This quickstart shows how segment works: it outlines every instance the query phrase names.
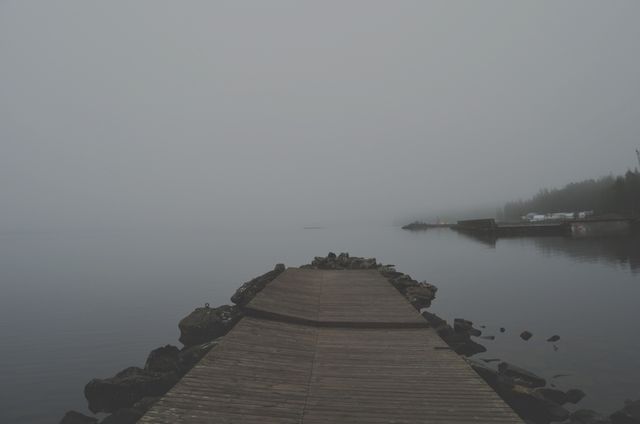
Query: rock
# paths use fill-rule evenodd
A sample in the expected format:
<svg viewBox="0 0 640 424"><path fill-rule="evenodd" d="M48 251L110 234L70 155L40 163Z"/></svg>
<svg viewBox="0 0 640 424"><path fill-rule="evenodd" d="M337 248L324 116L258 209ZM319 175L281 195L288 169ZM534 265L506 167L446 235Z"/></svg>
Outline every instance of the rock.
<svg viewBox="0 0 640 424"><path fill-rule="evenodd" d="M498 365L498 369L500 373L509 377L513 378L515 382L526 387L533 388L540 387L544 387L546 384L546 380L524 369L508 363L506 362L502 362Z"/></svg>
<svg viewBox="0 0 640 424"><path fill-rule="evenodd" d="M183 348L180 352L178 356L178 360L179 366L181 373L185 373L189 371L195 364L199 362L201 358L220 342L223 338L221 337L217 339L209 342L194 346L188 347Z"/></svg>
<svg viewBox="0 0 640 424"><path fill-rule="evenodd" d="M495 340L496 337L492 335L487 335L485 336L481 336L482 339L489 340Z"/></svg>
<svg viewBox="0 0 640 424"><path fill-rule="evenodd" d="M59 424L98 424L98 419L94 417L90 417L81 413L72 410L67 412L62 419Z"/></svg>
<svg viewBox="0 0 640 424"><path fill-rule="evenodd" d="M166 345L166 346L158 348L150 352L146 361L144 369L148 371L159 372L179 372L179 365L178 356L180 352L177 347L170 345Z"/></svg>
<svg viewBox="0 0 640 424"><path fill-rule="evenodd" d="M571 389L566 392L567 400L567 402L574 404L576 404L582 400L586 395L582 390L576 389Z"/></svg>
<svg viewBox="0 0 640 424"><path fill-rule="evenodd" d="M550 342L555 342L559 340L560 340L560 336L558 335L554 335L550 337L545 341Z"/></svg>
<svg viewBox="0 0 640 424"><path fill-rule="evenodd" d="M612 424L640 424L640 399L635 401L626 401L624 407L620 410L613 413L610 417Z"/></svg>
<svg viewBox="0 0 640 424"><path fill-rule="evenodd" d="M534 335L530 332L528 331L524 331L520 334L520 338L521 338L526 341L527 341Z"/></svg>
<svg viewBox="0 0 640 424"><path fill-rule="evenodd" d="M612 422L598 413L592 410L585 409L581 409L576 411L572 413L570 417L569 424L608 424Z"/></svg>
<svg viewBox="0 0 640 424"><path fill-rule="evenodd" d="M535 391L530 388L515 384L509 393L500 393L511 407L521 416L534 422L541 422L545 423L552 422L560 422L568 419L570 415L569 411L556 403L545 398Z"/></svg>
<svg viewBox="0 0 640 424"><path fill-rule="evenodd" d="M560 405L564 405L568 401L567 397L567 393L561 390L549 388L542 387L536 389L535 392L539 394L543 397Z"/></svg>
<svg viewBox="0 0 640 424"><path fill-rule="evenodd" d="M179 328L181 333L179 341L186 346L190 346L202 344L210 341L226 334L237 322L243 316L238 306L224 305L216 308L211 308L207 306L197 309L179 322Z"/></svg>
<svg viewBox="0 0 640 424"><path fill-rule="evenodd" d="M100 424L134 424L145 414L133 408L124 408L118 410L110 415L103 419Z"/></svg>
<svg viewBox="0 0 640 424"><path fill-rule="evenodd" d="M167 392L179 379L178 373L160 373L149 371L136 367L130 367L120 372L113 377L105 379L93 379L85 386L84 393L89 403L89 409L93 412L113 412L118 409L131 407L143 398L149 396L160 396Z"/></svg>
<svg viewBox="0 0 640 424"><path fill-rule="evenodd" d="M253 279L248 282L244 283L241 287L237 289L233 296L231 297L231 301L237 305L243 306L250 302L250 300L270 282L273 280L285 270L284 264L277 264L273 270Z"/></svg>
<svg viewBox="0 0 640 424"><path fill-rule="evenodd" d="M507 330L503 327L500 327L499 331L502 333L503 333Z"/></svg>
<svg viewBox="0 0 640 424"><path fill-rule="evenodd" d="M432 301L435 299L435 295L437 288L429 283L424 282L414 286L408 287L405 292L405 296L408 300L416 309L420 309L425 308L430 306Z"/></svg>
<svg viewBox="0 0 640 424"><path fill-rule="evenodd" d="M454 331L461 333L467 333L470 335L478 337L483 333L479 330L473 327L473 322L460 318L454 318Z"/></svg>
<svg viewBox="0 0 640 424"><path fill-rule="evenodd" d="M132 409L133 409L142 413L143 414L151 408L160 398L159 396L155 397L145 397L140 400L133 405Z"/></svg>

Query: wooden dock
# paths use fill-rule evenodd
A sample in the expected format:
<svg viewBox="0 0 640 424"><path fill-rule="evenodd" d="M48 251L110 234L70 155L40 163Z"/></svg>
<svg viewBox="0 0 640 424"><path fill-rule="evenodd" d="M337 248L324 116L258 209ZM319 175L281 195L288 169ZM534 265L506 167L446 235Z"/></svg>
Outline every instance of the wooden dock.
<svg viewBox="0 0 640 424"><path fill-rule="evenodd" d="M521 420L471 368L463 359L453 352L396 289L375 270L349 271L310 270L290 268L273 281L247 305L245 317L178 383L146 413L139 423L294 423L298 424L335 423L448 423L522 424Z"/></svg>

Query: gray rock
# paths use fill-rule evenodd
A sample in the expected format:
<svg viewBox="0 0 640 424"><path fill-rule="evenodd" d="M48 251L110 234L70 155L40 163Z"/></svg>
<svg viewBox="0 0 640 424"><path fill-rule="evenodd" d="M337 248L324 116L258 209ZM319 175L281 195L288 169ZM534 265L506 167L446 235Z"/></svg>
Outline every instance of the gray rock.
<svg viewBox="0 0 640 424"><path fill-rule="evenodd" d="M461 333L467 333L470 335L478 337L482 334L481 330L477 329L473 327L473 322L460 318L454 318L454 331Z"/></svg>
<svg viewBox="0 0 640 424"><path fill-rule="evenodd" d="M84 393L89 405L89 409L93 412L113 412L119 409L132 407L137 402L146 397L160 396L167 392L179 379L179 375L175 373L160 373L149 371L136 367L130 367L120 372L113 377L105 379L93 379L85 386Z"/></svg>
<svg viewBox="0 0 640 424"><path fill-rule="evenodd" d="M550 342L555 342L560 340L560 336L558 335L554 335L550 337L545 341Z"/></svg>
<svg viewBox="0 0 640 424"><path fill-rule="evenodd" d="M574 404L576 404L580 402L586 395L582 390L576 389L571 389L566 392L567 400L567 402Z"/></svg>
<svg viewBox="0 0 640 424"><path fill-rule="evenodd" d="M102 420L100 424L135 424L144 414L137 410L132 408L124 408L116 411Z"/></svg>
<svg viewBox="0 0 640 424"><path fill-rule="evenodd" d="M179 322L179 328L181 333L179 341L186 346L192 346L202 344L208 342L224 335L237 323L242 316L240 308L236 306L224 305L216 308L211 308L207 306L197 309Z"/></svg>
<svg viewBox="0 0 640 424"><path fill-rule="evenodd" d="M629 401L625 402L625 406L620 410L613 413L610 417L612 424L640 424L640 399L635 401Z"/></svg>
<svg viewBox="0 0 640 424"><path fill-rule="evenodd" d="M284 264L277 264L273 270L253 279L248 282L244 283L241 287L237 289L233 296L231 297L231 301L237 305L242 306L248 304L255 295L265 287L268 283L272 281L285 270Z"/></svg>
<svg viewBox="0 0 640 424"><path fill-rule="evenodd" d="M408 300L416 309L420 309L425 308L430 306L432 301L435 299L435 294L438 288L428 283L424 282L417 285L413 286L407 288L405 292L405 296Z"/></svg>
<svg viewBox="0 0 640 424"><path fill-rule="evenodd" d="M180 352L177 347L170 345L166 345L166 346L155 349L151 351L147 358L144 369L148 371L159 372L174 372L178 373L180 371L179 366L178 356Z"/></svg>
<svg viewBox="0 0 640 424"><path fill-rule="evenodd" d="M543 387L546 385L546 381L544 378L540 377L529 371L506 362L501 362L498 367L500 373L509 377L513 378L516 383L526 387L532 388Z"/></svg>
<svg viewBox="0 0 640 424"><path fill-rule="evenodd" d="M576 411L572 413L568 424L607 424L611 423L611 421L598 413L592 410L585 409L581 409Z"/></svg>
<svg viewBox="0 0 640 424"><path fill-rule="evenodd" d="M534 335L530 332L528 331L524 331L520 334L520 338L526 341L528 341Z"/></svg>
<svg viewBox="0 0 640 424"><path fill-rule="evenodd" d="M560 405L564 405L568 401L567 397L567 393L561 390L550 388L543 387L535 389L535 392L543 397Z"/></svg>
<svg viewBox="0 0 640 424"><path fill-rule="evenodd" d="M90 417L81 413L72 410L67 412L62 419L59 424L98 424L98 419L94 417Z"/></svg>

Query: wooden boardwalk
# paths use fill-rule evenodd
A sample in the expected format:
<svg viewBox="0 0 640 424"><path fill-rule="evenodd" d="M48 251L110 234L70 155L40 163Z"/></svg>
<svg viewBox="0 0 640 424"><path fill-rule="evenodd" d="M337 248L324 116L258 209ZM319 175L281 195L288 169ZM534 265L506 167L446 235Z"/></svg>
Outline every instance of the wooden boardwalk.
<svg viewBox="0 0 640 424"><path fill-rule="evenodd" d="M270 284L247 305L247 316L172 389L147 412L140 423L328 423L449 423L519 423L523 422L468 365L465 361L451 350L402 296L376 271L335 271L288 269Z"/></svg>

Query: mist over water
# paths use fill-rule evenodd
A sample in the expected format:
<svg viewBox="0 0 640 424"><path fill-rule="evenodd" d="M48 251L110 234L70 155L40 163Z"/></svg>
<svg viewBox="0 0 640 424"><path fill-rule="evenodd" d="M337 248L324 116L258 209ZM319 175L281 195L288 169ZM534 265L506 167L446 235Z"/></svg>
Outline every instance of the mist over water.
<svg viewBox="0 0 640 424"><path fill-rule="evenodd" d="M523 2L336 0L312 2L119 0L107 1L0 1L0 376L0 423L55 423L67 409L86 410L81 388L92 377L107 377L130 365L142 365L149 349L177 341L177 321L198 305L227 303L235 287L283 262L293 267L331 251L373 256L440 287L433 309L449 319L459 316L508 332L489 345L489 355L511 360L546 375L552 370L573 374L561 383L583 388L589 396L580 404L609 411L620 407L624 398L639 398L638 328L639 248L636 239L586 240L558 239L479 241L446 230L412 234L393 227L411 220L463 213L488 215L508 201L527 198L543 188L625 171L634 166L640 128L640 2L604 2L585 0ZM557 333L562 336L558 352L538 338ZM527 345L515 336L524 328L536 335Z"/></svg>

